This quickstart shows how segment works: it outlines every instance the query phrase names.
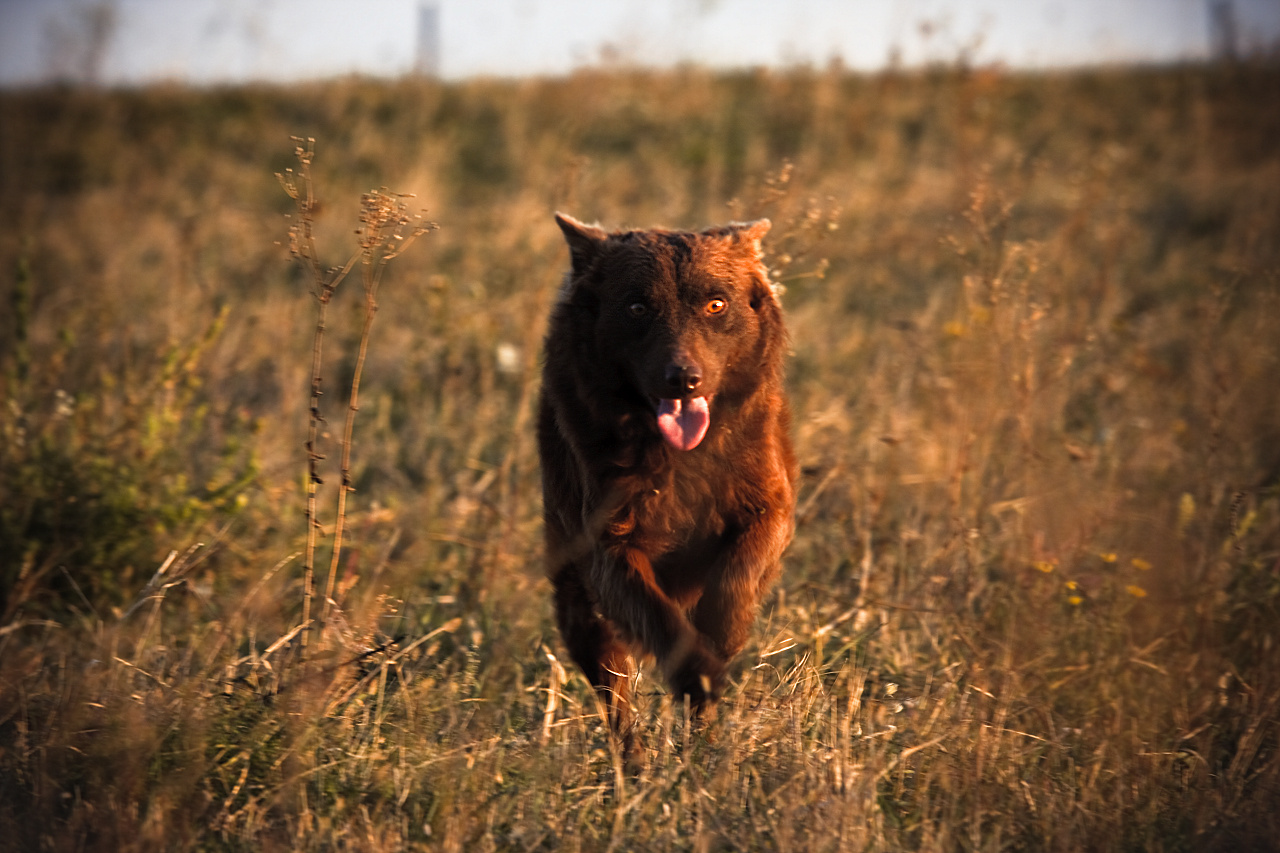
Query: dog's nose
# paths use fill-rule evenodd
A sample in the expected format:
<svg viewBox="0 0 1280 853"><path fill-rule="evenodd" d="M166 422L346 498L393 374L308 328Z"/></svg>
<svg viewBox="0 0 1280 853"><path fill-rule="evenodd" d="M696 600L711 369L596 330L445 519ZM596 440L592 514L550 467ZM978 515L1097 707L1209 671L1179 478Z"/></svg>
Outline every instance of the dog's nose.
<svg viewBox="0 0 1280 853"><path fill-rule="evenodd" d="M667 367L665 376L667 387L678 396L682 396L695 390L700 384L702 380L701 371L696 365L673 363Z"/></svg>

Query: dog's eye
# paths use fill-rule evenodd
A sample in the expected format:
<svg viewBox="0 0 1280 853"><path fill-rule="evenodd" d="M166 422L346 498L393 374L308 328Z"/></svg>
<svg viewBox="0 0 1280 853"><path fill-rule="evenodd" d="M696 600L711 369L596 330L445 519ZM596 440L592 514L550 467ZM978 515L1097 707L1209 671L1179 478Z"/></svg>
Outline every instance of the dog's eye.
<svg viewBox="0 0 1280 853"><path fill-rule="evenodd" d="M707 304L705 309L708 314L718 314L724 311L727 307L727 302L722 299L712 299Z"/></svg>
<svg viewBox="0 0 1280 853"><path fill-rule="evenodd" d="M643 317L648 313L648 309L646 305L639 302L631 304L628 308L629 313L634 317Z"/></svg>

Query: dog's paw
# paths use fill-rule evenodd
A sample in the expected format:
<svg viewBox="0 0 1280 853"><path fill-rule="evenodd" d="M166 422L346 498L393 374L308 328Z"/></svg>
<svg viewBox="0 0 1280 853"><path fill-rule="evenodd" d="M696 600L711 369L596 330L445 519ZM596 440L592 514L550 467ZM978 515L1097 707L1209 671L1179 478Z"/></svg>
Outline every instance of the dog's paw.
<svg viewBox="0 0 1280 853"><path fill-rule="evenodd" d="M668 679L674 693L678 696L688 695L692 712L698 717L721 697L725 682L725 663L702 643L698 642L691 647L671 673Z"/></svg>

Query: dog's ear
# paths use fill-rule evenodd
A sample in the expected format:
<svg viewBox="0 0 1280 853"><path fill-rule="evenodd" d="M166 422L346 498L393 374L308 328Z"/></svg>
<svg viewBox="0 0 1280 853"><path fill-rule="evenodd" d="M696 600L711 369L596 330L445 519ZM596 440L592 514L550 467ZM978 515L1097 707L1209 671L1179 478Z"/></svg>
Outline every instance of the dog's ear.
<svg viewBox="0 0 1280 853"><path fill-rule="evenodd" d="M771 228L771 222L767 217L749 222L741 223L733 223L733 232L736 239L745 245L756 259L760 259L763 255L761 241Z"/></svg>
<svg viewBox="0 0 1280 853"><path fill-rule="evenodd" d="M562 231L571 253L572 264L575 270L583 270L591 264L608 236L607 232L597 226L585 224L566 214L558 212L555 215L555 220Z"/></svg>
<svg viewBox="0 0 1280 853"><path fill-rule="evenodd" d="M771 227L771 221L765 217L757 220L746 222L732 222L726 225L712 227L703 232L704 236L718 239L732 251L744 251L752 261L760 261L763 257L761 241Z"/></svg>
<svg viewBox="0 0 1280 853"><path fill-rule="evenodd" d="M750 303L753 310L759 310L767 303L777 305L779 296L778 287L769 280L767 268L763 261L762 239L771 228L771 222L767 217L748 222L735 222L728 225L733 246L746 251L752 263L756 265L758 273L754 278Z"/></svg>

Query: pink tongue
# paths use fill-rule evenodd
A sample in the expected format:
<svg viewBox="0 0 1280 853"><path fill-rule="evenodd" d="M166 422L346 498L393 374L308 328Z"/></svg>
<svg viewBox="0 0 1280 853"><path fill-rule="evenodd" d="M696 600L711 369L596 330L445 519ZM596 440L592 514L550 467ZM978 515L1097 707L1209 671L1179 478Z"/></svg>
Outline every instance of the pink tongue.
<svg viewBox="0 0 1280 853"><path fill-rule="evenodd" d="M697 446L705 436L710 420L708 403L705 397L700 396L686 400L661 399L659 403L657 415L658 426L665 440L676 449L687 451Z"/></svg>

